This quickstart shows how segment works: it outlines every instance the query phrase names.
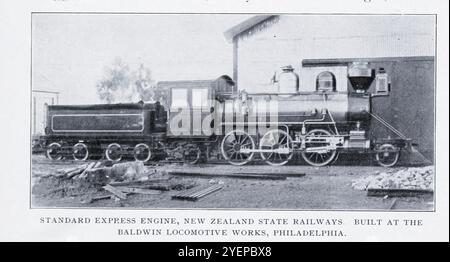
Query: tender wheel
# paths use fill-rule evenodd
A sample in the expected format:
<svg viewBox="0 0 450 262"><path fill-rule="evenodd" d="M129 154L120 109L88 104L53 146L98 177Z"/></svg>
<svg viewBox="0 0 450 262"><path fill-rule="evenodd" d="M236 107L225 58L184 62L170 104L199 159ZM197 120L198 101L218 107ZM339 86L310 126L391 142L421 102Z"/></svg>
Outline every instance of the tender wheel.
<svg viewBox="0 0 450 262"><path fill-rule="evenodd" d="M72 154L74 159L78 161L83 161L88 159L89 155L89 151L87 145L83 143L78 143L73 146L73 152Z"/></svg>
<svg viewBox="0 0 450 262"><path fill-rule="evenodd" d="M281 152L261 152L260 154L263 160L270 165L276 166L280 166L286 164L291 160L293 156L292 139L289 134L282 130L271 130L264 135L260 141L259 149L264 150L278 150Z"/></svg>
<svg viewBox="0 0 450 262"><path fill-rule="evenodd" d="M309 164L313 166L324 166L328 164L333 160L337 153L337 150L331 150L324 152L318 150L317 152L302 152L302 158ZM306 148L318 147L322 147L329 146L329 143L320 141L322 137L328 137L332 135L329 131L321 129L314 129L307 133L306 138L310 138L312 137L316 138L314 142L306 143Z"/></svg>
<svg viewBox="0 0 450 262"><path fill-rule="evenodd" d="M134 149L134 153L133 154L136 161L139 161L146 162L150 160L152 156L152 153L150 148L147 144L141 143L142 144L137 144Z"/></svg>
<svg viewBox="0 0 450 262"><path fill-rule="evenodd" d="M108 146L105 151L105 155L108 160L113 161L119 161L122 159L123 155L122 147L118 144L117 143L113 143L109 145Z"/></svg>
<svg viewBox="0 0 450 262"><path fill-rule="evenodd" d="M201 151L200 147L196 146L194 146L184 151L183 157L183 161L187 164L194 164L198 163L201 157Z"/></svg>
<svg viewBox="0 0 450 262"><path fill-rule="evenodd" d="M400 153L399 151L394 145L390 144L383 144L378 149L378 150L383 152L380 152L376 153L375 157L379 165L386 167L391 167L395 165L398 161Z"/></svg>
<svg viewBox="0 0 450 262"><path fill-rule="evenodd" d="M240 152L245 149L254 150L255 148L255 144L253 138L244 131L237 130L233 130L226 135L223 139L221 145L221 151L223 156L230 164L235 165L243 165L249 162L253 159L254 152Z"/></svg>
<svg viewBox="0 0 450 262"><path fill-rule="evenodd" d="M63 157L61 144L54 142L55 143L51 143L47 148L46 153L47 158L51 159L52 160L61 160Z"/></svg>

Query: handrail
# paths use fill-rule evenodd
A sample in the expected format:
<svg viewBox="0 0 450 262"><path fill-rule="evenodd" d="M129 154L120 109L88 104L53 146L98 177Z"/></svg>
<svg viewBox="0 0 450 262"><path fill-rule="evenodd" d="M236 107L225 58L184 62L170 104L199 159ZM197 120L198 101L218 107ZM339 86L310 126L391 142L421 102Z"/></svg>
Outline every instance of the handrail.
<svg viewBox="0 0 450 262"><path fill-rule="evenodd" d="M369 112L368 113L372 116L378 121L386 127L391 131L398 135L399 137L403 139L407 139L407 137L402 133L398 130L396 129L386 121L379 116L373 113Z"/></svg>

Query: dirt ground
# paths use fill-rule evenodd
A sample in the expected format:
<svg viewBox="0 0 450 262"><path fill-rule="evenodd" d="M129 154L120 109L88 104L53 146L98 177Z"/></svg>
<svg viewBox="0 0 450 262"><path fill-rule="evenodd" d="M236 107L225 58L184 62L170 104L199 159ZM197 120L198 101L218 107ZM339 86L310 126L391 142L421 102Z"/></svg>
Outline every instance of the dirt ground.
<svg viewBox="0 0 450 262"><path fill-rule="evenodd" d="M287 174L304 173L304 177L290 176L285 180L252 179L227 177L195 177L179 176L173 177L170 181L182 184L194 184L199 186L217 183L224 185L222 189L197 201L175 200L170 197L182 191L175 190L165 191L157 195L145 195L137 194L129 195L126 200L116 201L112 199L99 200L92 203L85 203L88 197L99 196L107 194L101 188L71 180L62 181L46 175L60 169L81 164L70 160L51 161L40 155L34 155L32 159L32 208L104 208L145 209L230 209L315 210L389 210L394 200L390 198L374 197L366 196L367 191L360 191L352 189L351 184L353 180L385 170L386 168L375 166L334 165L320 168L300 165L290 165L279 167L273 167L265 165L251 165L239 167L227 165L215 165L211 164L191 166L172 164L161 166L147 166L148 169L155 169L159 171L171 171L180 170L214 174L219 173L235 174L241 172L257 172ZM391 211L430 211L434 209L433 197L403 197L397 199Z"/></svg>

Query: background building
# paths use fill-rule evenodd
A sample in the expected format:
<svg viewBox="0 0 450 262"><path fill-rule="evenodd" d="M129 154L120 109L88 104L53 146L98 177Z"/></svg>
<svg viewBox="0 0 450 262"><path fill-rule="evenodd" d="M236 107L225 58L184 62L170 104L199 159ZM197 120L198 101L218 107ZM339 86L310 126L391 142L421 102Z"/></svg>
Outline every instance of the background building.
<svg viewBox="0 0 450 262"><path fill-rule="evenodd" d="M55 105L59 103L59 92L42 90L33 90L32 93L32 136L40 135L44 134L45 125L46 109L45 111L47 105Z"/></svg>

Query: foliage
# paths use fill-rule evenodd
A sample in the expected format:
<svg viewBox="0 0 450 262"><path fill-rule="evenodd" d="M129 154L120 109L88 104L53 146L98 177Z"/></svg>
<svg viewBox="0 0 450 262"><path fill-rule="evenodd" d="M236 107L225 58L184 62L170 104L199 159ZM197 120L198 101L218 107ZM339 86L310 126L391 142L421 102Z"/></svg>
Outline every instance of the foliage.
<svg viewBox="0 0 450 262"><path fill-rule="evenodd" d="M142 101L146 102L155 100L155 91L156 85L154 80L152 79L151 70L142 64L140 64L138 68L134 70L120 58L116 58L111 66L105 67L105 74L102 80L97 83L97 94L101 100L107 103L130 102L135 102Z"/></svg>

